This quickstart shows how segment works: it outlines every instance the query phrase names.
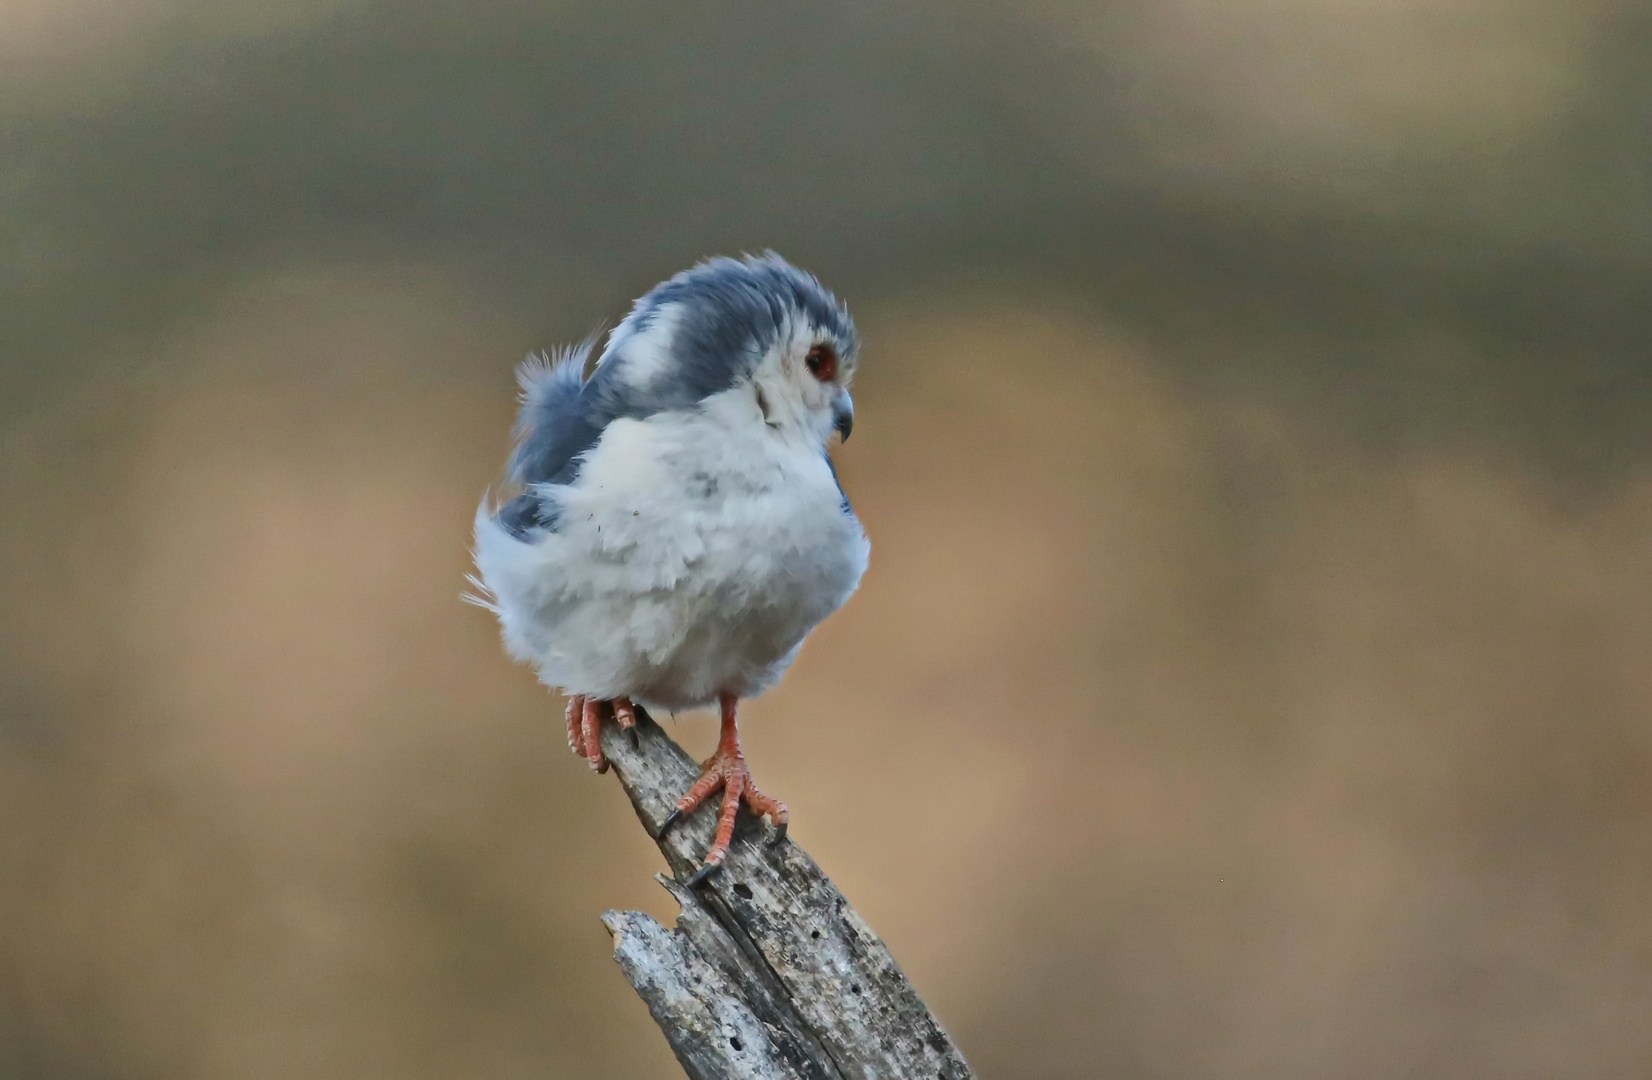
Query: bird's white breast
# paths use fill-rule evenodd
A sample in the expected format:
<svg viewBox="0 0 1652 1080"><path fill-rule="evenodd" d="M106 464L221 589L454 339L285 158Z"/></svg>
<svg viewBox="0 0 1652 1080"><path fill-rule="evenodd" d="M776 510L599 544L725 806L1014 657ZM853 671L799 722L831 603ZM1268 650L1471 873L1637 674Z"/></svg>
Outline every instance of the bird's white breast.
<svg viewBox="0 0 1652 1080"><path fill-rule="evenodd" d="M519 658L535 664L547 685L605 698L624 694L672 711L708 704L722 691L748 697L771 686L790 662L805 635L852 594L865 568L870 548L859 523L847 509L820 446L765 425L748 386L711 397L698 410L657 413L645 419L615 419L586 456L576 484L548 488L561 509L556 530L530 542L516 540L489 519L477 520L477 565L496 602L508 647Z"/></svg>

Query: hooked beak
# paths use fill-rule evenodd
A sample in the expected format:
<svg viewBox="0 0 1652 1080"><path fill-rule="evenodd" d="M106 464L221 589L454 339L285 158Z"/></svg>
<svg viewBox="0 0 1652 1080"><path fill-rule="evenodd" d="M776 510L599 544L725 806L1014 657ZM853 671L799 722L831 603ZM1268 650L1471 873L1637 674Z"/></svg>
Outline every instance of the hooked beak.
<svg viewBox="0 0 1652 1080"><path fill-rule="evenodd" d="M834 428L840 433L841 441L846 442L850 436L854 421L854 407L852 399L847 391L840 391L833 403Z"/></svg>

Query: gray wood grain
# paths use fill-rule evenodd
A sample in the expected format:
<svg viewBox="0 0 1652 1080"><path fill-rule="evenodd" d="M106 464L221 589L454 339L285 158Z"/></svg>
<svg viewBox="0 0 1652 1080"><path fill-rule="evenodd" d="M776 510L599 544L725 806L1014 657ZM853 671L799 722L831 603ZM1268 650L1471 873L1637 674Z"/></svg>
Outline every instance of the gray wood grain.
<svg viewBox="0 0 1652 1080"><path fill-rule="evenodd" d="M676 878L660 877L683 909L670 932L640 913L608 913L603 919L614 933L617 959L691 1075L794 1076L808 1080L963 1080L972 1076L964 1058L909 983L884 944L803 850L788 840L769 847L767 827L742 810L726 866L694 892L679 884L697 869L715 831L715 798L659 838L658 828L700 769L641 709L634 740L605 720L602 745L647 832L656 840ZM699 1031L711 1016L724 1026L747 1014L762 1029L764 1051L791 1072L730 1072L738 1062L720 1061L721 1072L703 1073L709 1059L686 1060L678 1044L690 1037L673 1029ZM700 976L666 977L673 966ZM700 1011L692 1012L677 996L685 993Z"/></svg>
<svg viewBox="0 0 1652 1080"><path fill-rule="evenodd" d="M691 1080L801 1080L797 1071L785 1062L770 1039L767 1030L737 991L682 933L669 930L645 914L634 912L607 912L602 918L615 940L615 959L645 1002Z"/></svg>

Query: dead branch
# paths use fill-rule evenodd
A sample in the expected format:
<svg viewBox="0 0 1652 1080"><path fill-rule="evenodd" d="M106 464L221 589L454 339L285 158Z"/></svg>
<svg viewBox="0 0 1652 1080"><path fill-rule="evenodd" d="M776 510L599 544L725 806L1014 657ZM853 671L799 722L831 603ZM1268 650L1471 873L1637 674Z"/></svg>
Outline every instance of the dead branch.
<svg viewBox="0 0 1652 1080"><path fill-rule="evenodd" d="M698 775L699 767L639 708L635 744L611 722L604 722L602 745L644 827L657 842L676 878L658 877L682 908L673 930L640 912L607 912L602 918L615 940L615 957L693 1080L720 1080L725 1077L800 1080L963 1080L973 1077L963 1057L906 979L888 949L805 852L790 841L767 847L764 825L743 810L726 866L695 892L682 886L711 842L717 810L714 798L659 839L659 825Z"/></svg>

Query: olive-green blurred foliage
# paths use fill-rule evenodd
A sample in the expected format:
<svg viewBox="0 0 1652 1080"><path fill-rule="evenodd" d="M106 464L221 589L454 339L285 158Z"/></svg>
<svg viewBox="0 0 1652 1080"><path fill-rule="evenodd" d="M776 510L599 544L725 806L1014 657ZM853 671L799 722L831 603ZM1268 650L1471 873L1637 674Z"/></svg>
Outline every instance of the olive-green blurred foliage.
<svg viewBox="0 0 1652 1080"><path fill-rule="evenodd" d="M850 301L866 332L856 436L838 465L874 540L873 572L777 691L750 706L747 743L764 785L791 802L795 833L858 901L985 1076L1224 1078L1646 1077L1652 1065L1652 541L1652 141L1648 140L1649 17L1628 0L1011 0L906 4L0 0L0 1076L46 1080L673 1077L675 1064L608 958L601 908L670 905L648 878L660 863L609 778L593 778L561 747L560 703L502 657L487 615L458 603L471 513L505 452L515 359L612 321L648 284L706 254L776 247ZM678 732L701 751L709 724L685 719Z"/></svg>

